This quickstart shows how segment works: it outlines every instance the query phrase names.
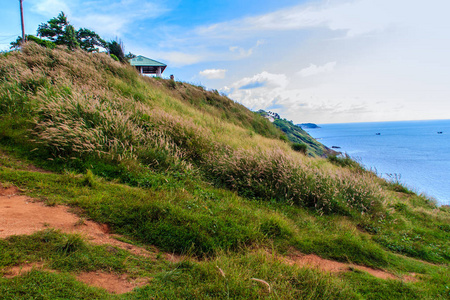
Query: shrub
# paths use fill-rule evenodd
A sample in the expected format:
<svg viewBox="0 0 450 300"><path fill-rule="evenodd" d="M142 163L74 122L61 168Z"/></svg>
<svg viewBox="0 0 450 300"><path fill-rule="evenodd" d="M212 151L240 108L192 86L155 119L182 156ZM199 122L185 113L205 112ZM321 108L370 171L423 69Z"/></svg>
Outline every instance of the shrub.
<svg viewBox="0 0 450 300"><path fill-rule="evenodd" d="M289 142L289 140L287 136L285 136L287 135L283 133L279 135L279 139L285 142Z"/></svg>
<svg viewBox="0 0 450 300"><path fill-rule="evenodd" d="M82 183L82 185L90 187L94 187L96 184L95 178L94 175L91 170L88 169L86 173L83 178Z"/></svg>
<svg viewBox="0 0 450 300"><path fill-rule="evenodd" d="M118 57L114 54L110 54L110 57L114 59L116 61L120 61Z"/></svg>
<svg viewBox="0 0 450 300"><path fill-rule="evenodd" d="M291 146L293 150L301 153L306 154L307 152L307 145L303 143L293 143L295 144L291 144L293 145Z"/></svg>
<svg viewBox="0 0 450 300"><path fill-rule="evenodd" d="M167 80L166 83L168 88L172 89L176 89L176 84L175 80Z"/></svg>
<svg viewBox="0 0 450 300"><path fill-rule="evenodd" d="M354 160L347 154L342 154L336 155L332 154L334 155L329 155L327 158L328 161L338 166L342 167L346 167L353 168L353 169L363 171L364 169L359 163Z"/></svg>

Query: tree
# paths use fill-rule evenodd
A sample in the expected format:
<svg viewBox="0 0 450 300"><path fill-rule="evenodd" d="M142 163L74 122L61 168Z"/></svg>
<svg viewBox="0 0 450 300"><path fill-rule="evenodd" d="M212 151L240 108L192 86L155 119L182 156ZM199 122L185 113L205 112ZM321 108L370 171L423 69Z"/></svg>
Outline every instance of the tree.
<svg viewBox="0 0 450 300"><path fill-rule="evenodd" d="M64 39L65 41L64 35L66 31L66 27L68 27L69 23L66 16L64 12L60 12L60 14L56 17L51 19L46 23L40 24L37 30L37 35L40 37L47 38L53 42L59 45L64 44Z"/></svg>
<svg viewBox="0 0 450 300"><path fill-rule="evenodd" d="M136 55L130 52L126 55L125 54L125 58L128 60L132 59L136 57Z"/></svg>
<svg viewBox="0 0 450 300"><path fill-rule="evenodd" d="M91 52L96 51L98 46L107 49L109 53L117 58L122 62L126 61L122 43L117 41L105 42L98 34L91 30L84 28L77 30L68 22L67 17L64 12L60 12L58 16L49 20L47 23L40 24L37 31L38 36L42 38L46 38L57 45L66 45L70 49L74 49L78 47L86 51ZM133 54L129 53L126 58L133 57L135 56Z"/></svg>
<svg viewBox="0 0 450 300"><path fill-rule="evenodd" d="M23 41L23 38L19 36L18 36L16 40L16 41L11 42L10 45L10 49L18 49L20 48Z"/></svg>
<svg viewBox="0 0 450 300"><path fill-rule="evenodd" d="M75 28L71 25L67 25L69 26L66 26L61 40L60 39L60 44L65 45L70 49L74 49L80 46L80 45L77 39L77 36Z"/></svg>
<svg viewBox="0 0 450 300"><path fill-rule="evenodd" d="M96 33L95 32L85 28L81 28L77 31L76 36L77 40L83 50L90 52L97 50L96 46L97 47L100 47L107 48L107 43Z"/></svg>
<svg viewBox="0 0 450 300"><path fill-rule="evenodd" d="M112 41L106 44L109 51L109 53L114 55L122 62L126 61L125 60L125 57L121 44L120 44L116 41Z"/></svg>
<svg viewBox="0 0 450 300"><path fill-rule="evenodd" d="M39 25L37 32L40 37L46 38L58 45L67 45L71 49L79 47L86 51L91 52L95 51L99 47L107 48L107 44L98 34L91 30L84 28L77 30L70 24L64 12L62 12L56 17L51 19L46 23Z"/></svg>

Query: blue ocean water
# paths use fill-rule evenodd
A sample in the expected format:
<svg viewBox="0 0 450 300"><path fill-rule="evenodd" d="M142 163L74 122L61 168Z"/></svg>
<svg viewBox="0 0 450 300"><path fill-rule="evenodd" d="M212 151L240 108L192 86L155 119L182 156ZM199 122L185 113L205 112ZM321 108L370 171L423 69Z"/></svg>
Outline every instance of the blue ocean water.
<svg viewBox="0 0 450 300"><path fill-rule="evenodd" d="M435 120L431 121L411 121L367 123L326 124L318 125L322 128L307 129L309 134L328 147L337 146L342 148L336 150L348 154L369 169L375 170L379 176L388 178L387 174L399 178L401 183L418 193L422 193L435 200L442 205L450 205L450 120Z"/></svg>

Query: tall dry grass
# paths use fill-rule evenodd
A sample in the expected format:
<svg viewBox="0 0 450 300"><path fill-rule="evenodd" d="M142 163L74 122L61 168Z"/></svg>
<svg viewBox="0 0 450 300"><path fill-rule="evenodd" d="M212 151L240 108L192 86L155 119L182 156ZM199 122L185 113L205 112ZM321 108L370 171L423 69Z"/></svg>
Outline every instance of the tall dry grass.
<svg viewBox="0 0 450 300"><path fill-rule="evenodd" d="M293 152L288 145L281 141L266 136L276 137L275 131L265 131L266 138L251 130L252 126L258 127L260 120L250 118L253 114L241 106L217 94L183 83L168 88L163 81L140 77L132 67L122 65L101 53L89 53L61 49L49 50L29 42L20 52L16 52L0 59L0 111L4 114L27 114L32 125L30 131L30 141L43 148L54 157L69 159L90 157L112 161L134 160L145 166L163 165L167 168L186 170L196 168L217 185L234 190L247 197L281 201L294 205L309 207L324 213L337 213L347 215L360 215L381 208L384 196L382 191L367 172L353 173L344 168L330 167ZM14 102L15 98L22 99L19 106Z"/></svg>
<svg viewBox="0 0 450 300"><path fill-rule="evenodd" d="M227 149L223 154L211 153L206 166L211 179L218 184L240 192L248 197L263 198L269 200L276 200L285 202L289 204L313 208L322 213L335 213L347 215L362 214L368 213L380 208L383 202L384 194L380 186L373 182L373 175L366 173L362 173L357 176L348 170L340 168L333 168L329 169L315 165L309 160L302 161L294 158L283 150L275 149L266 152L259 150L237 150Z"/></svg>

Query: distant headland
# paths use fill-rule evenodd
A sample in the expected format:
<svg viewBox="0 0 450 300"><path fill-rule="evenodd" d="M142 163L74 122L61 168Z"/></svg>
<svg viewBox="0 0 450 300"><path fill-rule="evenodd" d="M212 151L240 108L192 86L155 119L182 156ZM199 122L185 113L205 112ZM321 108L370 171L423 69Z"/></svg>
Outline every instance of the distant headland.
<svg viewBox="0 0 450 300"><path fill-rule="evenodd" d="M306 128L311 129L321 128L321 127L313 123L300 123L302 124L297 124L295 125L304 129Z"/></svg>

